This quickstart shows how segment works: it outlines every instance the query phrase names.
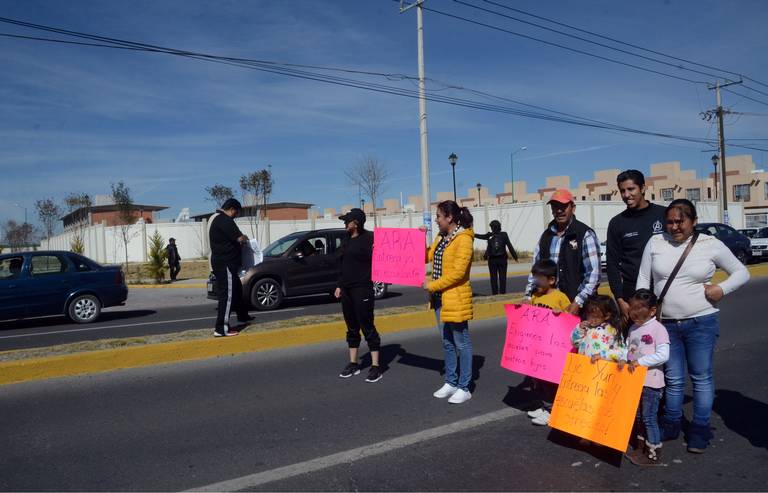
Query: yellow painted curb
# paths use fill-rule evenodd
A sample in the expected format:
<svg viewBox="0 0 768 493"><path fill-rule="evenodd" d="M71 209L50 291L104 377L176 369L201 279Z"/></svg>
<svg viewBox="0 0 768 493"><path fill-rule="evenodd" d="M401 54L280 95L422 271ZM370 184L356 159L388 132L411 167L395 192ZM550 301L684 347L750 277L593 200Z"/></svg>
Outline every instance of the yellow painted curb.
<svg viewBox="0 0 768 493"><path fill-rule="evenodd" d="M194 284L160 284L156 285L150 284L129 284L127 285L129 289L194 289L207 288L207 285L203 283L196 283Z"/></svg>
<svg viewBox="0 0 768 493"><path fill-rule="evenodd" d="M97 373L115 370L204 359L333 341L343 342L346 327L342 321L264 332L244 333L234 338L216 338L103 350L27 360L0 362L0 385L52 378ZM419 312L381 317L376 320L377 328L382 334L437 326L433 311L424 310ZM475 320L503 317L505 301L475 305Z"/></svg>

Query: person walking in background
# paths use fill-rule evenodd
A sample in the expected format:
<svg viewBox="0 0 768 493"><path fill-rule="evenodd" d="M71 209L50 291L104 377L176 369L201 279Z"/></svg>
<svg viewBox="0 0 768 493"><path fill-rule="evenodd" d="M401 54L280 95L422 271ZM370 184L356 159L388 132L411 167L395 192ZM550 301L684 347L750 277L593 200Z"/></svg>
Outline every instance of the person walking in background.
<svg viewBox="0 0 768 493"><path fill-rule="evenodd" d="M550 259L558 265L557 287L572 301L567 311L572 314L577 315L587 299L597 291L600 278L600 250L596 234L592 229L575 218L575 205L573 196L568 190L560 189L554 192L549 202L554 219L541 236L534 250L534 264L543 259ZM534 278L530 274L526 290L526 300L530 300L534 289Z"/></svg>
<svg viewBox="0 0 768 493"><path fill-rule="evenodd" d="M473 246L474 239L472 215L466 207L460 208L455 201L444 201L437 205L436 222L440 232L432 245L427 251L426 262L432 262L432 280L424 284L431 297L430 305L435 312L438 325L442 323L442 339L445 361L445 384L432 395L437 398L448 398L449 403L459 404L468 401L472 396L469 387L472 377L472 366L473 356L468 321L473 318L472 290L470 283L470 269L474 251Z"/></svg>
<svg viewBox="0 0 768 493"><path fill-rule="evenodd" d="M374 323L374 290L371 278L373 251L373 233L365 229L366 215L360 208L352 208L350 212L339 217L344 222L347 235L342 244L339 257L340 267L338 286L333 294L337 299L341 299L343 315L347 328L346 338L349 350L349 362L339 375L342 378L348 378L360 373L360 367L358 363L358 352L361 341L360 331L363 331L371 356L371 366L365 382L375 382L383 378L379 362L381 340Z"/></svg>
<svg viewBox="0 0 768 493"><path fill-rule="evenodd" d="M610 220L607 231L606 254L606 270L611 291L620 309L624 322L628 323L629 300L634 292L643 251L651 235L663 233L666 207L650 203L645 197L646 188L644 175L639 170L627 170L617 175L617 185L622 198L627 208Z"/></svg>
<svg viewBox="0 0 768 493"><path fill-rule="evenodd" d="M173 238L169 238L169 243L166 248L168 265L169 265L169 273L171 282L177 280L178 273L181 269L180 264L180 256L176 244L176 240Z"/></svg>
<svg viewBox="0 0 768 493"><path fill-rule="evenodd" d="M245 323L254 319L248 314L247 307L242 298L242 286L239 276L242 256L241 251L242 245L248 241L248 237L241 232L234 220L242 209L240 202L235 199L231 198L225 201L219 210L210 218L208 227L209 241L211 252L211 265L216 281L216 287L218 302L217 317L214 332L215 337L235 336L240 332L229 328L229 319L232 309L236 312L239 322Z"/></svg>
<svg viewBox="0 0 768 493"><path fill-rule="evenodd" d="M518 263L518 256L510 241L508 234L501 229L501 224L497 219L490 222L491 233L475 234L475 239L488 240L487 248L484 256L488 262L492 294L506 294L507 270L508 264L507 249L514 260Z"/></svg>
<svg viewBox="0 0 768 493"><path fill-rule="evenodd" d="M692 453L703 453L711 440L710 418L714 399L713 355L720 328L718 303L727 295L745 284L749 279L749 271L720 240L712 236L695 232L697 213L693 203L685 199L678 199L671 202L666 210L666 233L651 237L644 249L636 289L650 289L653 280L653 291L657 296L662 322L668 332L670 343L670 355L665 367L665 405L661 422L662 440L673 440L679 436L682 422L686 371L690 376L693 388L693 416L687 431L687 450ZM719 284L710 284L717 268L725 270L730 276Z"/></svg>

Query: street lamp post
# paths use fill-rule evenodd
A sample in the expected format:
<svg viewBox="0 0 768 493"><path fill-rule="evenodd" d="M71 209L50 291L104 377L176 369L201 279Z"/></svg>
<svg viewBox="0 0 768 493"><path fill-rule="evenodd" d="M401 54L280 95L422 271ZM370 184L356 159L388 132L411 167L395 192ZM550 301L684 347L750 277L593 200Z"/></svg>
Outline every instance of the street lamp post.
<svg viewBox="0 0 768 493"><path fill-rule="evenodd" d="M719 161L719 156L715 154L710 158L714 167L714 197L716 201L718 197L718 176L717 169Z"/></svg>
<svg viewBox="0 0 768 493"><path fill-rule="evenodd" d="M28 219L27 208L28 207L23 206L18 203L13 204L17 207L22 208L24 211L24 224L27 224Z"/></svg>
<svg viewBox="0 0 768 493"><path fill-rule="evenodd" d="M478 207L480 207L482 206L481 201L481 183L478 182L476 185L478 193Z"/></svg>
<svg viewBox="0 0 768 493"><path fill-rule="evenodd" d="M514 155L519 152L527 150L527 146L522 146L510 154L510 170L511 182L512 200L513 204L515 202L514 175Z"/></svg>
<svg viewBox="0 0 768 493"><path fill-rule="evenodd" d="M458 158L458 157L455 153L451 153L448 159L450 164L452 168L453 188L454 203L455 202L457 201L456 185L455 168Z"/></svg>

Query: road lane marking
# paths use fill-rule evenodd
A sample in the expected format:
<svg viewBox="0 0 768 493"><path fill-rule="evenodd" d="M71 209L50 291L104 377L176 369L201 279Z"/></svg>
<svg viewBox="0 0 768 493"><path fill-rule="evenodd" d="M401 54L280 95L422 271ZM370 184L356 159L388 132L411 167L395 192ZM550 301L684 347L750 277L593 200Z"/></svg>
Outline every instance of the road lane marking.
<svg viewBox="0 0 768 493"><path fill-rule="evenodd" d="M133 327L160 324L170 324L205 320L216 319L215 315L214 316L204 317L148 322L128 324L72 329L53 331L25 334L20 334L4 336L0 336L0 339L8 339L28 337L47 335L71 333L119 328ZM279 313L291 311L303 310L303 308L289 308L281 310ZM270 312L255 312L254 315L262 315L267 314Z"/></svg>
<svg viewBox="0 0 768 493"><path fill-rule="evenodd" d="M329 468L337 465L346 464L374 456L383 454L438 438L465 431L522 414L520 410L512 408L505 408L500 410L448 424L428 429L415 433L330 455L274 469L192 489L187 491L234 491L249 490L261 485Z"/></svg>

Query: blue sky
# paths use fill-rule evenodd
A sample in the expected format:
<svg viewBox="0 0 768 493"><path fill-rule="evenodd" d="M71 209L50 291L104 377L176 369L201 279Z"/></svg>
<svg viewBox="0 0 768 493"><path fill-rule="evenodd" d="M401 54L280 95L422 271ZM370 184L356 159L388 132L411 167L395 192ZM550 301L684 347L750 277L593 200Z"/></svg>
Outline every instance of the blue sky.
<svg viewBox="0 0 768 493"><path fill-rule="evenodd" d="M357 190L346 182L342 171L366 153L380 158L393 172L384 194L389 197L420 194L418 101L166 55L48 44L0 38L0 221L23 218L22 204L33 218L34 200L46 197L60 199L69 192L108 193L111 182L126 181L138 202L170 206L160 217L175 217L183 206L195 213L210 210L203 188L217 182L236 187L239 175L272 164L276 183L273 200L308 202L324 208L357 201ZM222 55L416 75L416 12L398 13L398 4L390 0L266 1L46 1L2 2L0 16L112 37ZM716 137L716 132L698 113L714 106L714 94L704 87L629 69L425 12L425 47L427 77L566 112L632 127L695 137ZM574 182L592 177L592 170L611 167L648 169L649 163L676 160L699 173L710 172L709 155L703 145L609 132L431 103L428 107L432 192L451 189L448 154L458 154L457 179L460 191L482 182L498 193L509 176L509 151L524 145L529 149L516 157L515 178L527 180L531 190L543 186L544 176L568 174ZM599 0L545 2L497 0L502 3L660 51L739 72L768 83L767 4L762 0L724 2L713 0L622 2ZM448 0L427 0L427 6L558 42L577 42L478 12ZM727 120L730 138L768 138L768 118L745 116ZM768 113L768 107L724 92L724 104L740 112ZM0 23L0 32L38 36L47 34ZM751 152L759 166L765 166L765 153L730 149L730 155ZM414 89L411 81L368 80ZM578 47L630 61L628 57L584 45ZM470 95L450 89L439 93L464 98ZM746 94L768 101L768 97L742 90Z"/></svg>

